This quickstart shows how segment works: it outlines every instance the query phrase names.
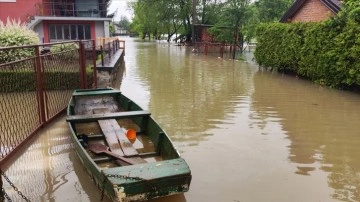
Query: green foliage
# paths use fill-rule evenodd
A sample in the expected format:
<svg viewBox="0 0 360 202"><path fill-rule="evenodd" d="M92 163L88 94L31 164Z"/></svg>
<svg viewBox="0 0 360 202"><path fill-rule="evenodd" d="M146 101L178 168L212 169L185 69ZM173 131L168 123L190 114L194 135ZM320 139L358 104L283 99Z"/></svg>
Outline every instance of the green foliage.
<svg viewBox="0 0 360 202"><path fill-rule="evenodd" d="M51 47L50 51L53 53L58 53L66 51L75 50L79 49L79 46L75 43L71 42L73 43L66 43L56 44L52 46Z"/></svg>
<svg viewBox="0 0 360 202"><path fill-rule="evenodd" d="M358 18L359 6L353 1L348 1L338 16L320 23L306 23L284 24L276 23L268 24L264 24L258 27L257 32L257 47L255 53L255 59L260 65L265 66L278 71L293 72L301 76L306 77L320 84L327 85L333 87L350 89L360 87L360 25Z"/></svg>
<svg viewBox="0 0 360 202"><path fill-rule="evenodd" d="M14 72L8 71L10 72L0 72L0 92L4 93L17 92L31 91L35 91L36 86L35 85L36 81L35 73L26 71L22 72ZM61 71L57 72L45 72L42 77L46 78L44 81L44 90L65 90L74 89L75 86L80 87L80 79L79 81L80 76L79 72L66 72ZM93 77L92 71L87 71L87 77L88 81L92 81ZM88 86L91 87L91 83L89 83Z"/></svg>
<svg viewBox="0 0 360 202"><path fill-rule="evenodd" d="M244 34L246 22L248 22L252 15L252 10L250 5L250 1L246 0L228 0L222 5L221 9L217 23L213 27L209 29L209 33L213 35L217 41L238 44L241 48L244 41ZM233 54L233 59L235 56Z"/></svg>
<svg viewBox="0 0 360 202"><path fill-rule="evenodd" d="M131 25L130 26L132 32L136 32L144 38L146 35L150 37L151 34L155 38L159 38L162 34L166 34L171 37L173 34L178 33L181 29L182 20L181 9L181 1L171 0L140 0L133 3L132 6L135 16Z"/></svg>
<svg viewBox="0 0 360 202"><path fill-rule="evenodd" d="M129 31L130 27L130 23L127 17L125 16L121 16L120 19L119 23L118 21L118 26L119 26L123 29Z"/></svg>
<svg viewBox="0 0 360 202"><path fill-rule="evenodd" d="M111 22L109 26L109 31L112 36L115 32L115 26L113 22Z"/></svg>
<svg viewBox="0 0 360 202"><path fill-rule="evenodd" d="M208 29L207 32L213 36L215 36L216 41L228 43L232 43L234 39L233 35L233 31L234 32L232 27L223 27L218 24Z"/></svg>
<svg viewBox="0 0 360 202"><path fill-rule="evenodd" d="M78 55L79 54L74 54L73 50L78 50L79 48L79 47L76 43L70 42L72 43L66 43L56 44L52 46L51 45L50 51L51 53L56 55L60 58L65 59L63 60L70 61L76 59L76 58Z"/></svg>
<svg viewBox="0 0 360 202"><path fill-rule="evenodd" d="M39 43L38 35L33 31L29 29L23 24L19 22L15 21L11 21L8 19L6 24L0 21L0 47L22 46L25 45L35 45ZM0 63L2 63L19 60L27 57L34 56L34 48L20 48L18 49L14 49L7 51L0 51Z"/></svg>
<svg viewBox="0 0 360 202"><path fill-rule="evenodd" d="M255 2L255 5L257 9L257 15L260 21L261 22L265 23L266 22L275 22L279 21L282 16L288 9L294 1L295 0L259 0Z"/></svg>

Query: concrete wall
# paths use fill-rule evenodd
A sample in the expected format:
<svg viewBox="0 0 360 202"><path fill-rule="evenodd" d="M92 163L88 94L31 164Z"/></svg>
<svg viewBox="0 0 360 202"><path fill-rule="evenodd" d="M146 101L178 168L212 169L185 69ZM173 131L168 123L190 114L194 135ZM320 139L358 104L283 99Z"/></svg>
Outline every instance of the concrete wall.
<svg viewBox="0 0 360 202"><path fill-rule="evenodd" d="M319 0L308 0L299 10L290 21L293 22L317 22L325 20L332 16L336 15L330 10Z"/></svg>
<svg viewBox="0 0 360 202"><path fill-rule="evenodd" d="M100 21L96 21L95 24L95 33L96 37L106 37L105 34L104 26L104 22Z"/></svg>
<svg viewBox="0 0 360 202"><path fill-rule="evenodd" d="M43 22L40 22L40 23L36 25L33 29L37 34L38 34L40 43L44 43L45 41L44 35Z"/></svg>

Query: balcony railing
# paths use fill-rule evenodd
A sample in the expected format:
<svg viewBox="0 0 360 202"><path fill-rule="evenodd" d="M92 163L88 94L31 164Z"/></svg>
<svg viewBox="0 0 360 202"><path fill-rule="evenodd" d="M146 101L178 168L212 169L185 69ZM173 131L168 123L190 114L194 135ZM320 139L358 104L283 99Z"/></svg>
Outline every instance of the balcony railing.
<svg viewBox="0 0 360 202"><path fill-rule="evenodd" d="M101 18L106 17L107 14L106 5L101 3L93 4L95 3L58 3L54 2L56 3L39 3L35 5L35 11L34 16L42 16L63 17L96 17Z"/></svg>

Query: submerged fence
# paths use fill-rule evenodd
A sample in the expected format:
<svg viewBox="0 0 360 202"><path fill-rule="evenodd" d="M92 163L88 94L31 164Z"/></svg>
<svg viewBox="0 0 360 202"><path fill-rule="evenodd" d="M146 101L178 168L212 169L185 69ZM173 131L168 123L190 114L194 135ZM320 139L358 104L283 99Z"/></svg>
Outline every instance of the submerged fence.
<svg viewBox="0 0 360 202"><path fill-rule="evenodd" d="M61 113L66 107L73 90L79 88L87 88L96 87L96 53L94 40L87 41L76 41L27 46L0 48L0 165L14 153L19 148L24 144L45 124Z"/></svg>

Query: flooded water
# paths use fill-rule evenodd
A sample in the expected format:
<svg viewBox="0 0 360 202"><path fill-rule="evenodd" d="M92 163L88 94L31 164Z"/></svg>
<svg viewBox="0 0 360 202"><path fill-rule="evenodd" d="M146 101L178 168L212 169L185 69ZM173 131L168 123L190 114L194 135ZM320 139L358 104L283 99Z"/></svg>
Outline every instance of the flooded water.
<svg viewBox="0 0 360 202"><path fill-rule="evenodd" d="M360 95L326 88L292 77L260 70L256 64L237 61L219 59L217 56L207 56L192 53L191 49L155 42L144 42L126 37L125 71L118 73L118 77L124 77L114 84L146 110L151 111L153 116L168 133L181 154L189 164L193 177L189 193L152 200L152 202L196 202L200 201L223 202L243 202L272 201L276 202L299 201L360 201L360 127ZM49 125L37 138L32 141L32 145L24 149L23 154L15 157L4 169L9 178L30 201L99 201L101 195L99 190L93 185L90 178L84 171L72 147L64 117ZM4 181L7 193L13 198L21 199Z"/></svg>

